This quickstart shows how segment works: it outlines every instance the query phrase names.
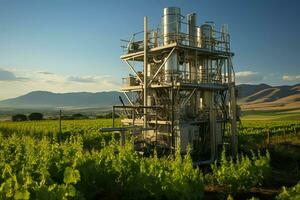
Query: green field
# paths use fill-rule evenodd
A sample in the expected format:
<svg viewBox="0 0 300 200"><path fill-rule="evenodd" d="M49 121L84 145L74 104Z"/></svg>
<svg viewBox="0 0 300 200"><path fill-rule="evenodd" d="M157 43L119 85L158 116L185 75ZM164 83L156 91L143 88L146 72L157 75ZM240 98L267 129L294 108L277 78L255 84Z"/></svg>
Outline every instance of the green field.
<svg viewBox="0 0 300 200"><path fill-rule="evenodd" d="M143 157L134 151L132 143L128 142L125 147L119 146L119 137L111 133L100 134L99 128L111 126L112 119L99 119L95 120L62 120L62 133L59 132L59 123L55 120L16 122L0 122L0 199L225 199L230 195L237 199L249 199L254 196L264 200L277 197L277 199L288 199L293 196L297 199L300 193L298 185L279 194L282 190L282 186L293 187L300 179L300 121L258 121L244 120L239 126L239 143L240 155L238 161L233 161L227 156L225 150L220 157L220 162L199 168L194 166L189 155L182 157L177 150L174 156L158 157L155 152L148 157ZM118 126L121 121L117 121Z"/></svg>

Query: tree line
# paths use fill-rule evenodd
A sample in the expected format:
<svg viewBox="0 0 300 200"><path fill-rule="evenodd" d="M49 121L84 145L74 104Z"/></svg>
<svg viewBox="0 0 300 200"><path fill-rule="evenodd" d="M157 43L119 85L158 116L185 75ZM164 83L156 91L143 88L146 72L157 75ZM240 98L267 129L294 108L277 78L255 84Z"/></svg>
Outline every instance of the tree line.
<svg viewBox="0 0 300 200"><path fill-rule="evenodd" d="M12 116L11 120L15 122L20 121L26 121L43 120L44 118L43 114L41 113L35 112L28 115L22 114L18 114L12 115ZM76 114L68 115L62 115L61 118L62 120L66 120L83 119L89 119L90 117L86 115L79 113L74 113ZM111 112L100 115L98 115L94 118L100 119L105 118L103 119L112 118L112 112ZM56 117L51 117L46 119L58 119L57 115ZM121 117L117 114L115 114L114 118L118 118Z"/></svg>
<svg viewBox="0 0 300 200"><path fill-rule="evenodd" d="M43 120L44 117L42 113L33 112L35 113L30 113L28 116L24 114L16 114L12 116L12 121L24 121L31 120L29 121L38 120Z"/></svg>

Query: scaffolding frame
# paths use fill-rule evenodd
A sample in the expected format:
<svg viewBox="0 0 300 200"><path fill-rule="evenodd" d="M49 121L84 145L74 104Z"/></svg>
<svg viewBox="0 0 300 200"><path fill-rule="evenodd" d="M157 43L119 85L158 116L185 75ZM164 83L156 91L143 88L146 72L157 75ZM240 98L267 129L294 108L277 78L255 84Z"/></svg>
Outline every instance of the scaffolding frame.
<svg viewBox="0 0 300 200"><path fill-rule="evenodd" d="M190 125L201 126L204 124L209 128L210 154L210 158L206 160L196 160L197 163L208 163L214 161L217 156L218 147L217 142L216 123L228 123L230 127L232 151L233 156L237 155L237 141L235 76L232 61L233 54L230 50L230 35L224 26L220 32L213 29L212 37L201 39L197 36L192 36L183 32L177 32L166 35L161 34L161 28L148 29L148 18L144 16L144 31L133 34L129 40L120 40L126 43L122 46L124 54L120 58L127 64L134 75L124 78L123 81L124 85L121 89L129 102L131 106L113 106L113 128L115 127L114 118L116 108L130 109L131 116L121 120L123 124L129 131L133 127L139 127L142 132L142 140L148 140L147 136L154 131L156 144L160 141L159 135L168 137L166 143L170 145L171 152L175 150L184 133L180 128L184 122L190 120ZM197 67L199 62L210 62L205 69L192 71L190 65L186 68L180 69L175 72L171 71L171 81L166 83L164 69L166 64L170 58L176 52L180 56L184 57L182 63L192 63ZM207 107L199 110L198 107L192 111L193 117L188 117L181 119L181 110L192 102L198 106L198 100L200 96L206 99ZM142 63L142 70L140 73L131 62L137 62ZM149 77L149 65L155 65L156 67ZM172 38L171 42L168 45L163 42L165 37ZM131 99L127 93L133 93L137 94L135 99ZM155 115L151 114L150 109L155 110ZM197 44L199 43L207 45L205 47ZM183 21L178 22L187 25ZM153 105L152 99L154 99L155 105ZM160 97L153 97L154 94ZM224 132L225 128L221 128Z"/></svg>

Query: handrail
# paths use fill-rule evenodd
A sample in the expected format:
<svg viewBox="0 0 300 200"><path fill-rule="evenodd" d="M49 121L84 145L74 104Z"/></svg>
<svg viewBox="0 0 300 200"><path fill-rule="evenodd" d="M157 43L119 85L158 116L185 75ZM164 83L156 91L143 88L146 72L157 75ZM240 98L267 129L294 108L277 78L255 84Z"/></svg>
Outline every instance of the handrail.
<svg viewBox="0 0 300 200"><path fill-rule="evenodd" d="M224 32L213 29L212 32L213 37L208 39L200 38L197 36L189 35L186 30L182 28L181 32L176 32L165 35L162 33L163 25L160 25L160 27L153 28L148 31L149 35L148 40L150 49L152 48L156 41L158 46L164 46L164 39L167 37L172 38L172 41L190 46L195 46L201 48L206 48L212 51L217 51L230 52L230 37L229 33ZM126 44L121 46L123 49L124 53L128 53L130 45L131 44L143 41L143 34L144 30L131 35L130 39L123 39L120 41ZM181 25L190 25L186 22L180 21ZM196 28L201 28L201 26L192 26ZM179 23L176 21L175 22L171 22L168 24L175 23ZM203 43L205 43L207 47L203 47ZM202 42L202 47L201 45Z"/></svg>

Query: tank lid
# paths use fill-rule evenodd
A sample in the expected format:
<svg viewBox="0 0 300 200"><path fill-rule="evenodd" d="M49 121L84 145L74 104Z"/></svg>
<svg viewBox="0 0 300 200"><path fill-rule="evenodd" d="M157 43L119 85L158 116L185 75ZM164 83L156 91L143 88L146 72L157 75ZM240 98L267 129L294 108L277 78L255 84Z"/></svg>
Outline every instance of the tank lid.
<svg viewBox="0 0 300 200"><path fill-rule="evenodd" d="M165 15L180 15L181 12L179 7L166 7L168 8L164 8L163 13Z"/></svg>

